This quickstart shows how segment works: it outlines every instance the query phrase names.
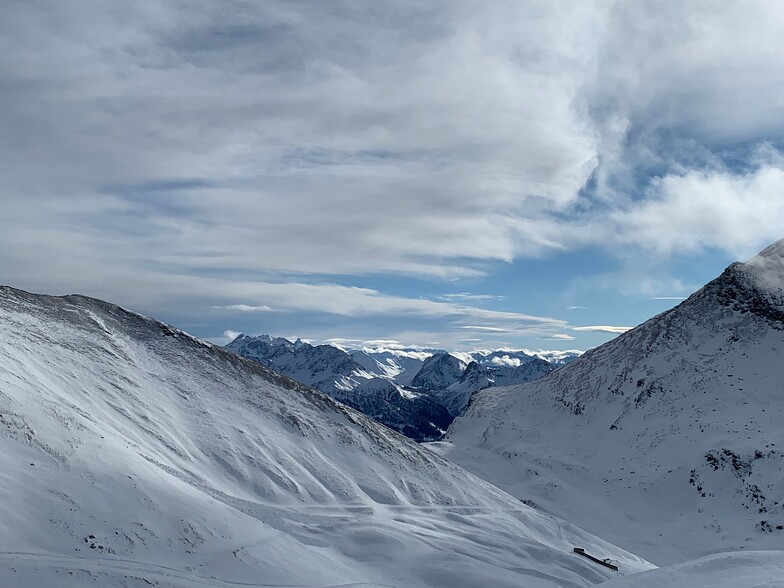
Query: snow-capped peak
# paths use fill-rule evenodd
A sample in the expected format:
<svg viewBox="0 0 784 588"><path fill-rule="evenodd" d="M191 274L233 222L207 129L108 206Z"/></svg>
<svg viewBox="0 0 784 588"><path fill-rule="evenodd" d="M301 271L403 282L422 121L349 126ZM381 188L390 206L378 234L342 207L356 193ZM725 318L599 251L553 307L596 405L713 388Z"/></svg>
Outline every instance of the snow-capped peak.
<svg viewBox="0 0 784 588"><path fill-rule="evenodd" d="M617 337L538 381L506 389L489 389L477 395L463 417L456 419L447 436L454 444L449 457L513 492L568 515L588 528L598 528L662 564L729 548L774 548L784 539L784 442L783 353L784 349L784 242L778 242L745 263L736 263L676 307Z"/></svg>
<svg viewBox="0 0 784 588"><path fill-rule="evenodd" d="M412 387L432 390L442 390L459 381L466 367L466 363L455 357L445 352L435 354L425 360L419 372L411 382Z"/></svg>

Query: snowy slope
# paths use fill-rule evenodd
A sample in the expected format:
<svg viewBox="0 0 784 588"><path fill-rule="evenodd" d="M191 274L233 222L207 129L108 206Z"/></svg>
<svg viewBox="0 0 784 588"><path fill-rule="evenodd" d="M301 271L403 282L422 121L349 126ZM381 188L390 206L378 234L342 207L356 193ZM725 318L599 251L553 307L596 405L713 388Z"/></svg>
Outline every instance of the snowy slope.
<svg viewBox="0 0 784 588"><path fill-rule="evenodd" d="M330 345L313 346L299 341L293 343L283 338L273 338L266 335L255 336L239 335L225 348L319 390L386 425L418 441L439 439L452 421L452 417L443 405L426 394L408 392L394 382L394 377L402 372L402 364L378 361L366 354L354 355Z"/></svg>
<svg viewBox="0 0 784 588"><path fill-rule="evenodd" d="M622 574L652 566L569 524L525 507L517 500L397 434L320 393L163 324L100 301L77 296L53 298L0 287L0 577L1 586L40 588L175 586L179 588L276 585L497 586L589 586L616 575L569 552L575 544L620 561Z"/></svg>
<svg viewBox="0 0 784 588"><path fill-rule="evenodd" d="M767 249L746 264L733 264L720 276L677 307L593 350L541 380L513 388L491 388L478 394L464 416L453 423L446 442L433 447L520 498L598 532L660 564L681 561L721 550L773 548L784 546L784 363L784 240Z"/></svg>
<svg viewBox="0 0 784 588"><path fill-rule="evenodd" d="M708 556L692 561L618 579L602 584L602 588L784 588L784 551L757 551L741 553L725 553Z"/></svg>

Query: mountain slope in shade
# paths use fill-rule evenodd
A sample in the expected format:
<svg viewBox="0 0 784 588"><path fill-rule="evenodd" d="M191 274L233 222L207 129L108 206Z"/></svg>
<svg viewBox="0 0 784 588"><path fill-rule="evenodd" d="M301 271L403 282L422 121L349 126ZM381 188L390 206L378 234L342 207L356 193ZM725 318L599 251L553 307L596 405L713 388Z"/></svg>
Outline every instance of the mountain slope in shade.
<svg viewBox="0 0 784 588"><path fill-rule="evenodd" d="M569 552L577 544L620 561L622 574L647 569L653 566L569 524L536 511L418 445L320 393L163 324L100 301L77 296L54 298L0 287L0 494L4 505L0 517L0 585L45 588L175 586L179 588L277 585L498 586L586 586L604 581L615 574Z"/></svg>
<svg viewBox="0 0 784 588"><path fill-rule="evenodd" d="M781 547L784 537L784 368L784 241L776 243L745 264L737 263L677 307L591 351L541 380L511 388L491 388L478 394L464 416L452 423L446 442L433 448L524 500L595 530L659 563L676 562L717 551Z"/></svg>

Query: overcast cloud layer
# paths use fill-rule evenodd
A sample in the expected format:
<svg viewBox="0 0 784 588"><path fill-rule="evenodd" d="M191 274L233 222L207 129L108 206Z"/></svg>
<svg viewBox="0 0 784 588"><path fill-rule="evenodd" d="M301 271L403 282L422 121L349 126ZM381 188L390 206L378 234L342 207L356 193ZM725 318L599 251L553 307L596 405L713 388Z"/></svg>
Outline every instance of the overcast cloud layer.
<svg viewBox="0 0 784 588"><path fill-rule="evenodd" d="M6 0L0 4L0 282L48 292L82 291L148 310L203 318L217 334L222 317L285 312L295 332L298 312L338 317L422 317L422 330L369 329L367 336L418 336L456 343L470 331L477 343L504 332L570 342L584 332L620 333L623 324L578 325L573 317L530 316L525 300L495 300L494 310L483 307L494 295L462 291L430 300L415 291L393 294L355 286L357 277L402 275L424 280L466 280L491 288L496 264L592 248L618 260L619 267L665 264L672 257L715 251L741 259L784 234L784 10L777 0L621 2L311 1L81 1ZM683 294L625 285L647 295ZM356 335L342 331L336 317L332 337Z"/></svg>

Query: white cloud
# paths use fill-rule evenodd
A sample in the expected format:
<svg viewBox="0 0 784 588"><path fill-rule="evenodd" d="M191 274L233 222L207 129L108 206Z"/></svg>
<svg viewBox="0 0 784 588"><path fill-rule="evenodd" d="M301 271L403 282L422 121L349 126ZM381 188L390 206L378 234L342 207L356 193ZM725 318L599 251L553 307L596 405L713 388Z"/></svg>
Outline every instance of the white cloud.
<svg viewBox="0 0 784 588"><path fill-rule="evenodd" d="M616 220L627 228L634 241L663 253L692 251L705 247L712 247L731 251L738 255L749 256L757 251L760 240L774 241L781 237L784 223L784 166L766 165L745 174L738 175L726 170L707 171L703 170L690 170L682 174L665 176L654 185L655 196L634 210L619 215Z"/></svg>
<svg viewBox="0 0 784 588"><path fill-rule="evenodd" d="M483 294L476 294L464 292L462 293L442 294L437 298L444 300L451 301L478 302L490 300L501 300L505 298L503 296Z"/></svg>
<svg viewBox="0 0 784 588"><path fill-rule="evenodd" d="M112 2L65 12L55 2L33 1L3 6L1 72L8 102L0 110L5 142L0 143L0 169L5 181L2 247L11 253L2 268L7 276L37 242L48 256L64 257L50 242L96 248L99 263L142 263L149 258L181 269L324 273L405 272L450 277L482 274L479 260L503 260L607 242L607 230L616 231L621 242L654 247L664 255L680 248L715 247L746 251L778 236L780 168L761 168L750 177L703 171L713 151L732 141L754 144L784 133L784 108L776 99L784 82L783 16L777 2L677 2L624 4L590 1L569 8L525 2L389 4L384 13L386 27L379 31L373 6L354 7L350 19L333 3L233 2L233 11L208 0L189 10L153 0L117 12ZM643 200L625 174L650 166L669 170ZM614 225L600 223L608 211L591 206L581 191L593 171ZM694 172L677 172L678 164L698 162ZM54 12L60 25L54 32L44 25ZM674 128L679 133L672 145L660 136ZM682 220L667 225L674 212Z"/></svg>
<svg viewBox="0 0 784 588"><path fill-rule="evenodd" d="M588 326L579 326L570 328L574 331L585 332L596 332L619 333L623 333L632 329L633 327L620 326L598 325L592 325Z"/></svg>
<svg viewBox="0 0 784 588"><path fill-rule="evenodd" d="M556 333L551 336L550 339L559 340L573 340L576 338L572 336L567 334L561 333Z"/></svg>
<svg viewBox="0 0 784 588"><path fill-rule="evenodd" d="M501 357L496 356L491 359L491 364L499 366L504 366L517 367L521 364L521 360L518 358L512 358L506 355Z"/></svg>
<svg viewBox="0 0 784 588"><path fill-rule="evenodd" d="M483 3L430 1L377 3L202 1L186 6L161 0L88 2L66 7L55 0L30 0L0 5L0 177L0 249L0 275L14 285L45 291L86 292L158 312L192 298L193 313L297 311L353 316L448 317L450 329L486 322L489 329L550 334L569 328L563 320L471 308L491 295L464 292L429 301L318 281L352 282L351 276L370 273L482 279L498 262L599 246L639 267L639 258L715 249L742 256L781 236L784 219L784 157L767 143L784 136L784 12L775 0L619 3L596 0L568 4L511 0ZM689 286L642 274L618 286L650 295L687 292Z"/></svg>
<svg viewBox="0 0 784 588"><path fill-rule="evenodd" d="M231 304L233 305L219 306L215 306L216 309L221 310L226 310L244 312L273 312L276 310L271 307L266 305L264 305Z"/></svg>
<svg viewBox="0 0 784 588"><path fill-rule="evenodd" d="M235 339L241 335L242 333L238 331L228 330L223 331L223 335L226 339L230 341Z"/></svg>

